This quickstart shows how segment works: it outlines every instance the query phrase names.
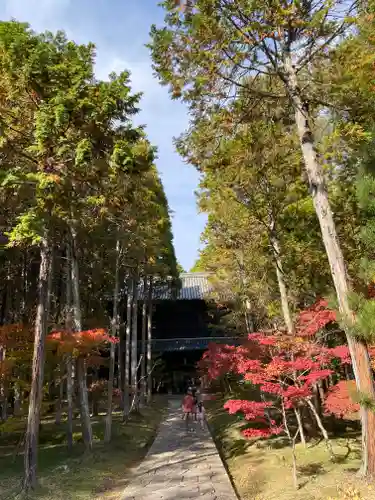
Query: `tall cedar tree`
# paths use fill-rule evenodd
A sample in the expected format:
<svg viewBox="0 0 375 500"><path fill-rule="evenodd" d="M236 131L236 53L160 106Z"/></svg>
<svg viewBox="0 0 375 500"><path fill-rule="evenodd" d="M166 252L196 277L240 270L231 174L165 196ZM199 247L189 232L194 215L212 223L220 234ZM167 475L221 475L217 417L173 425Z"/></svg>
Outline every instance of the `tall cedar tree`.
<svg viewBox="0 0 375 500"><path fill-rule="evenodd" d="M114 227L120 227L122 239L129 235L129 224L118 224L122 213L130 203L133 215L142 212L142 221L134 243L142 246L142 252L134 252L133 266L144 261L144 248L152 261L164 265L164 272L175 269L175 263L168 208L154 164L154 150L145 139L143 131L133 127L129 118L137 111L136 105L140 96L131 94L128 72L110 76L107 82L96 81L93 75L94 49L92 45L83 46L68 41L63 33L38 35L32 32L27 25L14 22L4 22L0 24L1 66L5 77L0 82L3 98L1 102L1 152L3 160L1 175L2 197L15 199L15 213L5 219L9 235L9 247L19 246L40 249L39 301L35 325L35 343L25 456L25 489L33 488L36 482L38 434L43 393L44 349L49 317L48 311L51 288L52 249L56 242L60 246L63 239L74 252L72 275L73 318L76 330L81 330L85 320L83 312L91 309L87 306L82 307L80 284L88 279L82 275L81 258L92 259L92 252L86 252L83 242L93 245L101 260L103 256L103 230L108 231ZM91 448L91 428L84 365L80 362L78 371L85 442ZM97 295L98 286L93 286L95 301L103 303L103 299ZM146 181L149 194L146 198L142 182ZM140 200L144 200L140 211L135 208ZM113 232L109 242L113 256L113 245ZM96 278L109 274L100 270ZM58 260L60 270L64 273L64 268ZM84 271L91 268L85 262ZM77 273L79 263L81 278ZM104 256L110 255L106 248Z"/></svg>

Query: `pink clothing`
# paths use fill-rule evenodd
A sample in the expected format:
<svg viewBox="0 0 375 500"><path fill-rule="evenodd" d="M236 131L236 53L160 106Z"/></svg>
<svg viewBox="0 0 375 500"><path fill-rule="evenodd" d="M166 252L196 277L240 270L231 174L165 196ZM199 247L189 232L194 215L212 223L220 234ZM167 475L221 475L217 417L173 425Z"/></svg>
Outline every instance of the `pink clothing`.
<svg viewBox="0 0 375 500"><path fill-rule="evenodd" d="M194 398L190 395L186 395L184 398L182 406L184 414L185 413L192 413L194 408Z"/></svg>

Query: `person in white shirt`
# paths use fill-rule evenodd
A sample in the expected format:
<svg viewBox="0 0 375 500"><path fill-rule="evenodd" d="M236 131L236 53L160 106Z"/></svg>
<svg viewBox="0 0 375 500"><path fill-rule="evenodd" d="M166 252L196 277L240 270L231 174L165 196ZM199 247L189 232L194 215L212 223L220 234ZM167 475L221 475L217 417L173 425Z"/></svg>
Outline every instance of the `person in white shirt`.
<svg viewBox="0 0 375 500"><path fill-rule="evenodd" d="M196 410L196 420L199 422L202 429L204 428L205 415L205 411L202 401L198 402Z"/></svg>

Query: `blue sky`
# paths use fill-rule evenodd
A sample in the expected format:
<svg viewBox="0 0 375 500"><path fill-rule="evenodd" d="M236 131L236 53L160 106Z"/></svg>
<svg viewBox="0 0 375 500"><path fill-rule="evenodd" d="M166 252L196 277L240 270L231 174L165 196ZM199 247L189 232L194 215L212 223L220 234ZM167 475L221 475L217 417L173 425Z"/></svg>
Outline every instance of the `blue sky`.
<svg viewBox="0 0 375 500"><path fill-rule="evenodd" d="M0 0L0 18L4 20L12 18L29 22L34 30L38 31L63 29L71 39L81 43L93 41L97 48L97 64L96 71L99 78L106 78L111 71L131 70L134 91L144 91L141 107L142 111L137 121L146 125L149 138L159 151L157 164L173 215L173 224L174 242L178 259L185 269L189 270L195 261L200 243L200 235L204 226L205 218L197 213L194 192L198 182L198 176L193 167L184 164L174 150L172 138L179 135L187 127L188 119L186 111L182 104L170 99L166 88L160 86L157 80L153 78L148 50L143 46L148 40L149 29L152 23L161 25L163 18L163 11L157 7L158 0Z"/></svg>

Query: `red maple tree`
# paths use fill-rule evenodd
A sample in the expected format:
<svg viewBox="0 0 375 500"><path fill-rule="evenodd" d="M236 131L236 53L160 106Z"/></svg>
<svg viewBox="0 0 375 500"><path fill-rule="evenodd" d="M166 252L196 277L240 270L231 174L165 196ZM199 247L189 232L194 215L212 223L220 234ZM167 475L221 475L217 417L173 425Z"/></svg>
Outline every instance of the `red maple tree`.
<svg viewBox="0 0 375 500"><path fill-rule="evenodd" d="M353 397L356 391L355 381L348 381L342 380L329 389L325 402L325 410L326 414L332 414L339 418L347 417L359 411L360 407L359 403L355 402Z"/></svg>
<svg viewBox="0 0 375 500"><path fill-rule="evenodd" d="M269 409L283 410L297 409L303 405L311 406L310 401L314 394L313 390L316 383L327 378L333 371L330 366L331 362L334 358L340 358L343 362L347 362L348 352L343 347L330 349L307 340L302 337L291 337L282 332L270 335L262 333L249 334L247 343L238 347L224 345L210 344L208 350L203 357L201 365L212 380L229 371L242 377L244 381L250 382L258 387L262 395L269 400L265 403L259 403L255 401L229 400L224 407L232 413L241 412L247 420L265 424L264 429L246 430L245 435L265 437L272 434L279 434L283 427L275 422L269 415Z"/></svg>
<svg viewBox="0 0 375 500"><path fill-rule="evenodd" d="M311 306L301 311L297 319L297 329L298 335L312 337L320 330L324 328L328 324L336 321L336 312L328 308L328 304L326 300L322 299L319 299Z"/></svg>
<svg viewBox="0 0 375 500"><path fill-rule="evenodd" d="M313 412L319 427L327 437L322 422L312 403L316 384L326 379L334 373L332 362L334 359L342 365L351 363L348 347L344 345L329 348L316 341L315 334L336 320L336 313L328 309L327 301L319 300L309 308L301 312L296 321L296 335L292 337L284 332L259 332L248 335L248 340L238 347L226 345L210 344L208 350L204 353L200 366L211 381L231 372L258 387L261 395L268 401L263 402L236 400L229 400L224 406L231 413L242 413L244 418L257 424L257 428L244 430L244 435L248 437L265 437L285 431L287 423L277 424L269 415L276 410L287 415L289 410L293 410L291 416L303 406L308 406ZM342 404L350 408L349 393L342 392ZM341 383L329 398L328 406L340 391L343 386ZM259 424L265 424L259 430Z"/></svg>

